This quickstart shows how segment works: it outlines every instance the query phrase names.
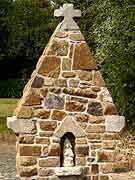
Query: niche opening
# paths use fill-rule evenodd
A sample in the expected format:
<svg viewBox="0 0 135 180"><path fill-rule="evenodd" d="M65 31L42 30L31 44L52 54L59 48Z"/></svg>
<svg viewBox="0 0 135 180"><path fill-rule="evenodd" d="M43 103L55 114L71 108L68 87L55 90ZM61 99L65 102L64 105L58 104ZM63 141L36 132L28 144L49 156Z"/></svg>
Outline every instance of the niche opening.
<svg viewBox="0 0 135 180"><path fill-rule="evenodd" d="M75 166L76 162L75 164L75 137L72 133L68 132L66 134L65 133L61 139L60 146L61 144L61 149L60 162L60 166L63 167L71 167Z"/></svg>

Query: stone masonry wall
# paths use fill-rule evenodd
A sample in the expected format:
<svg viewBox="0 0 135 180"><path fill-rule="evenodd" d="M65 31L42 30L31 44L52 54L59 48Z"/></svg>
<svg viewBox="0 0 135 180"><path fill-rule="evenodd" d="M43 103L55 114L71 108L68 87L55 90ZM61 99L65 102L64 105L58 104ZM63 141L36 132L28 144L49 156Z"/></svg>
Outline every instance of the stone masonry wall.
<svg viewBox="0 0 135 180"><path fill-rule="evenodd" d="M31 79L25 87L22 98L18 104L14 116L10 125L17 134L17 168L18 176L23 180L47 180L51 179L56 180L62 178L58 176L57 177L56 168L60 167L60 155L61 149L60 144L60 140L64 133L69 132L73 133L75 137L75 146L76 166L72 168L83 167L83 171L80 179L93 180L109 180L109 174L113 172L127 171L132 169L132 162L125 158L127 157L126 151L120 152L119 148L121 144L120 133L124 126L124 122L123 117L119 116L110 94L105 85L105 83L93 57L80 31L62 31L58 28L57 28L44 51L37 64L36 69L33 73Z"/></svg>

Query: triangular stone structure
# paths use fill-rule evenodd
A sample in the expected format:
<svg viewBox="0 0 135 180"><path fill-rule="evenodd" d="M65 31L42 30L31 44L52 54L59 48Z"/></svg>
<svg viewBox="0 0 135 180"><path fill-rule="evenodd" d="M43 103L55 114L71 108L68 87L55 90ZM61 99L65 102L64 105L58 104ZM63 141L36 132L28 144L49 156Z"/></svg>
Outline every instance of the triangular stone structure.
<svg viewBox="0 0 135 180"><path fill-rule="evenodd" d="M74 23L69 23L67 18L65 21L58 25L48 44L40 58L30 80L24 89L23 96L17 106L14 116L8 119L8 127L14 130L17 136L17 173L20 179L37 180L61 179L74 180L78 179L97 180L109 180L109 174L117 170L130 169L130 165L128 161L124 159L123 154L118 153L119 135L125 125L125 117L119 116L110 94L105 85L105 83L100 72L97 67L96 63L82 34ZM62 148L62 134L66 139L66 133L72 134L71 138L67 135L68 143L71 139L71 145L65 145L67 140ZM63 165L61 161L65 161L65 165L68 160L72 161L67 163L67 167ZM66 4L64 8L68 7L73 8L72 4ZM67 151L66 147L70 147L69 153L63 153ZM54 14L59 15L59 11ZM74 158L74 166L73 164L72 158ZM63 160L60 159L63 155ZM68 8L68 14L70 11Z"/></svg>

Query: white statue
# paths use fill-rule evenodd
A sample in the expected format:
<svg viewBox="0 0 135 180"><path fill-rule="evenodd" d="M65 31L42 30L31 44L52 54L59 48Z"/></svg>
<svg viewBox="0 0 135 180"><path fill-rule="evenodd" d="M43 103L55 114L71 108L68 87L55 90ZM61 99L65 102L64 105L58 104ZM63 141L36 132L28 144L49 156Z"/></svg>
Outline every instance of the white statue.
<svg viewBox="0 0 135 180"><path fill-rule="evenodd" d="M63 159L64 157L63 162L63 167L73 167L74 165L74 160L73 162L74 156L74 154L72 148L71 142L67 139L66 139L64 143L63 154Z"/></svg>

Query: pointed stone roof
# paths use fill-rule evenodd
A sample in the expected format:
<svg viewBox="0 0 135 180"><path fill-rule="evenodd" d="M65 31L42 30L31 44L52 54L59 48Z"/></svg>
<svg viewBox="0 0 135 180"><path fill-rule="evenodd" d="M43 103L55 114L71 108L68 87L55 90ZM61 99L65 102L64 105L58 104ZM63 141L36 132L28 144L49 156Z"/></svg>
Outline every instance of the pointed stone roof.
<svg viewBox="0 0 135 180"><path fill-rule="evenodd" d="M57 10L53 13L57 16L64 16L64 21L58 25L55 31L49 41L41 56L38 61L36 68L32 74L31 78L24 88L23 95L21 99L18 104L14 114L18 119L29 119L35 117L35 110L39 108L47 107L49 109L57 109L62 110L64 106L65 101L66 100L62 98L66 95L70 95L75 96L82 98L88 98L93 99L93 102L90 102L88 106L87 112L92 115L118 115L117 110L113 102L110 94L105 86L105 83L101 74L97 67L96 62L80 30L72 18L75 16L81 16L80 11L77 10L73 11L73 5L67 3L64 7ZM39 116L44 116L49 110L44 113L41 111ZM56 94L60 94L60 92L62 97L58 98ZM70 10L72 13L69 18L69 19L65 16L69 16ZM68 21L72 19L72 24ZM95 110L93 106L97 108L99 110ZM70 111L72 111L69 107Z"/></svg>

